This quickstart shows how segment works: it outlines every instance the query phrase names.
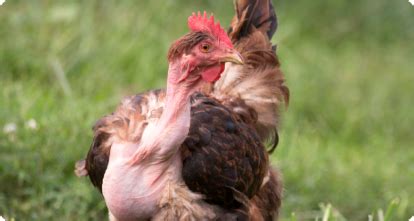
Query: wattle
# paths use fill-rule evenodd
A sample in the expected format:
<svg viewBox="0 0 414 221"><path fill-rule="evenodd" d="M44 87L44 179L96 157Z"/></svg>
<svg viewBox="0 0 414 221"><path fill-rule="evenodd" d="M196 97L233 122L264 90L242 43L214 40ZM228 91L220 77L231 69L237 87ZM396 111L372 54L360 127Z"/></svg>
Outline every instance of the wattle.
<svg viewBox="0 0 414 221"><path fill-rule="evenodd" d="M215 66L207 69L201 74L203 79L204 80L208 82L212 83L216 81L220 78L220 74L224 71L225 66L224 63L223 63L218 66Z"/></svg>

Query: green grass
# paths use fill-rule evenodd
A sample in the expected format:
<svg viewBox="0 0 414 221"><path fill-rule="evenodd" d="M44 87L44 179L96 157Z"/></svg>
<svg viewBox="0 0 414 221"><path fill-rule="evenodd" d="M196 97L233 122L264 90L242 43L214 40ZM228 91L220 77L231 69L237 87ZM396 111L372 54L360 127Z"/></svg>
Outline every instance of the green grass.
<svg viewBox="0 0 414 221"><path fill-rule="evenodd" d="M83 157L88 150L92 134L90 129L96 119L112 111L123 96L152 88L163 87L167 70L166 53L171 42L187 31L186 18L192 11L205 10L214 12L224 25L233 15L231 1L97 1L14 1L8 0L0 9L0 129L11 122L16 124L17 132L7 134L0 130L0 214L18 220L106 220L105 206L101 197L87 179L76 178L73 173L74 162ZM406 1L371 0L351 3L345 0L331 1L298 1L276 1L280 24L279 29L273 41L278 44L278 51L291 93L291 104L284 114L279 146L272 159L284 174L285 194L282 214L283 220L294 220L293 213L298 220L321 220L328 207L319 208L322 202L329 206L329 221L333 214L340 214L348 220L368 220L368 214L377 214L378 208L387 208L392 200L397 199L391 220L406 220L414 214L414 158L412 128L414 121L413 109L414 69L414 8ZM34 118L39 126L34 130L25 125Z"/></svg>

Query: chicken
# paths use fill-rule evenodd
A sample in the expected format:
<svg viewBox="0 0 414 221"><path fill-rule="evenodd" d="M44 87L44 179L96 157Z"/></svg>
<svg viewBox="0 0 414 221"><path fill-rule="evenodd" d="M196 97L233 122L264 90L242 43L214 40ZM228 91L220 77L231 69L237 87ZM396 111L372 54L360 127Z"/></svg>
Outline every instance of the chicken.
<svg viewBox="0 0 414 221"><path fill-rule="evenodd" d="M208 61L214 61L215 66L207 68L195 68L203 80L212 83L218 80L213 86L206 90L205 84L197 83L187 94L191 104L189 122L188 129L177 130L177 125L162 130L153 125L159 125L171 109L168 100L169 89L151 91L126 98L112 115L108 115L97 122L94 128L94 141L85 161L81 161L77 166L77 175L89 175L92 182L103 194L114 219L125 220L128 213L116 209L125 209L125 202L119 196L132 194L139 191L156 195L143 196L142 204L130 215L134 217L160 219L218 219L227 220L236 219L273 220L277 215L281 198L281 184L277 172L270 167L262 142L273 134L277 135L276 127L278 123L277 115L280 104L288 101L288 91L279 68L279 63L269 40L276 29L276 17L270 1L237 1L236 6L236 14L229 32L232 43L220 28L205 16L193 15L189 20L191 32L176 42L169 51L170 71L174 58L189 59L189 64L195 65L194 60L188 57L196 50L208 50L217 49L210 44L206 45L202 44L206 37L200 34L207 31L206 36L215 32L211 38L219 41L215 44L228 46L228 50L239 51L244 59L244 65L240 65L235 52L229 57L202 57ZM131 169L125 166L112 166L124 158L131 158L135 159L127 161L141 169ZM136 153L142 143L150 145L141 155ZM112 199L110 191L122 190L123 194L112 194ZM207 30L206 26L216 27L213 32ZM152 149L159 149L162 154L154 154ZM136 206L138 202L132 202L129 208ZM152 166L141 166L140 161ZM203 93L191 93L203 89ZM124 208L118 208L121 200ZM144 186L151 180L151 185ZM154 185L160 189L152 189ZM172 194L179 197L171 198ZM152 203L144 199L151 199Z"/></svg>

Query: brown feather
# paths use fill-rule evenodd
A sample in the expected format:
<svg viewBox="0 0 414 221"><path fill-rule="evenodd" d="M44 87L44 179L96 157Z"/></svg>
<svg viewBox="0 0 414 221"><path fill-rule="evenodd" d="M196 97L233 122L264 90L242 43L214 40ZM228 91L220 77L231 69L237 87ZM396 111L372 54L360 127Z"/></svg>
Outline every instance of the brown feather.
<svg viewBox="0 0 414 221"><path fill-rule="evenodd" d="M254 31L251 29L256 29L267 35L270 40L276 31L278 23L275 11L271 2L271 0L235 0L235 7L236 15L234 16L230 26L229 35L233 41L237 41L244 37L246 37Z"/></svg>

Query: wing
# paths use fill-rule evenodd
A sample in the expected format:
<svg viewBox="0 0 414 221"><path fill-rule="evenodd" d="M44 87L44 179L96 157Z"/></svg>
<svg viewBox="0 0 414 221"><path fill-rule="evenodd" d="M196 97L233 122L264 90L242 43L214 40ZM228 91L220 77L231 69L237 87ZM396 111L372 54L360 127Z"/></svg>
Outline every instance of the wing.
<svg viewBox="0 0 414 221"><path fill-rule="evenodd" d="M213 98L200 94L195 94L192 98L191 121L190 132L182 147L183 166L182 173L183 178L186 184L192 191L204 194L207 202L219 205L227 209L238 208L257 193L268 170L268 157L265 148L262 144L258 135L253 127L246 123L230 110Z"/></svg>
<svg viewBox="0 0 414 221"><path fill-rule="evenodd" d="M77 163L76 168L76 174L81 176L88 175L94 186L102 192L102 183L104 175L108 165L110 150L113 142L118 139L135 142L138 142L149 120L160 118L164 104L165 94L164 90L153 90L140 94L124 98L120 105L117 108L115 112L98 120L93 128L94 134L94 138L88 153L86 159Z"/></svg>

